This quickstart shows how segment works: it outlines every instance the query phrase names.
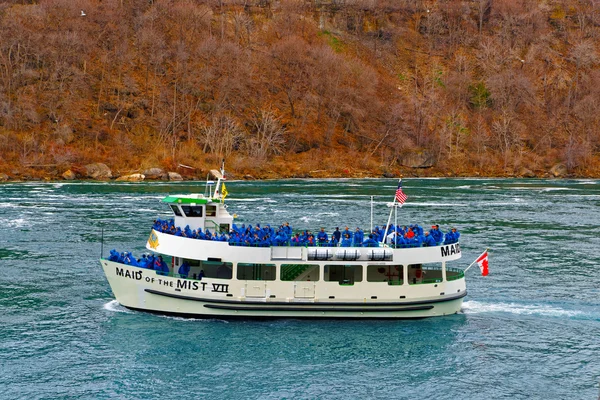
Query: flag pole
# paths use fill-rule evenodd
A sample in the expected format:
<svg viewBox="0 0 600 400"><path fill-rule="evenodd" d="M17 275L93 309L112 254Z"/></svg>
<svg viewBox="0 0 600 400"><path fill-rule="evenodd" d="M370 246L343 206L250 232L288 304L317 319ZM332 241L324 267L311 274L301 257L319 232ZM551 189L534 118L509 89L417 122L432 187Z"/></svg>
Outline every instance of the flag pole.
<svg viewBox="0 0 600 400"><path fill-rule="evenodd" d="M465 273L476 263L479 258L489 250L487 247L486 250L479 255L463 272L463 274L467 274Z"/></svg>
<svg viewBox="0 0 600 400"><path fill-rule="evenodd" d="M371 202L370 204L371 208L371 212L370 216L371 216L370 232L374 231L373 230L373 200L374 196L371 196Z"/></svg>
<svg viewBox="0 0 600 400"><path fill-rule="evenodd" d="M386 226L386 229L383 238L383 242L385 245L385 242L387 235L389 225L391 220L392 214L396 205L396 199L394 196L394 200L392 204L392 205Z"/></svg>
<svg viewBox="0 0 600 400"><path fill-rule="evenodd" d="M397 192L394 196L394 198L388 219L382 242L385 244L389 227L391 220L392 214L396 206L397 196ZM398 186L400 189L400 185L401 179L400 177Z"/></svg>
<svg viewBox="0 0 600 400"><path fill-rule="evenodd" d="M396 247L397 243L397 205L395 208L395 214L394 231L394 235L393 239L394 243L394 248Z"/></svg>

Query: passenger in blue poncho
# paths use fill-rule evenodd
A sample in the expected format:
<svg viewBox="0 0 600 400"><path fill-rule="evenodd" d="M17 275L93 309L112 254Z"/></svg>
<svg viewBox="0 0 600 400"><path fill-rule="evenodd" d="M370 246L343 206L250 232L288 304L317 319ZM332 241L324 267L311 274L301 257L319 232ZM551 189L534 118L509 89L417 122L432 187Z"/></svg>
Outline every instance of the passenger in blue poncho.
<svg viewBox="0 0 600 400"><path fill-rule="evenodd" d="M189 274L190 270L190 265L186 262L184 261L180 267L178 271L179 275L184 278L187 278Z"/></svg>
<svg viewBox="0 0 600 400"><path fill-rule="evenodd" d="M119 253L114 249L112 250L110 250L110 254L108 259L109 261L118 262L119 257Z"/></svg>
<svg viewBox="0 0 600 400"><path fill-rule="evenodd" d="M325 228L321 228L319 233L317 235L317 240L320 246L324 246L327 242L328 240L328 236L324 229Z"/></svg>
<svg viewBox="0 0 600 400"><path fill-rule="evenodd" d="M445 243L449 244L458 242L460 235L460 233L455 229L457 228L452 228L450 232L448 232L445 236Z"/></svg>
<svg viewBox="0 0 600 400"><path fill-rule="evenodd" d="M429 233L437 244L441 244L444 239L444 234L439 229L439 225L435 224L437 225L432 225L431 229Z"/></svg>
<svg viewBox="0 0 600 400"><path fill-rule="evenodd" d="M350 240L351 239L353 238L353 233L350 231L348 226L347 225L342 233L342 237L344 237L345 238L346 234Z"/></svg>
<svg viewBox="0 0 600 400"><path fill-rule="evenodd" d="M430 246L428 247L436 246L436 242L430 233L431 232L425 232L425 239L423 243L424 246Z"/></svg>
<svg viewBox="0 0 600 400"><path fill-rule="evenodd" d="M344 238L343 238L341 243L341 247L351 247L352 245L352 241L349 235L348 234L344 234Z"/></svg>
<svg viewBox="0 0 600 400"><path fill-rule="evenodd" d="M332 241L334 245L336 245L340 242L341 238L341 232L339 229L339 227L336 227L334 232L332 234Z"/></svg>
<svg viewBox="0 0 600 400"><path fill-rule="evenodd" d="M460 232L458 232L456 228L452 228L452 230L451 230L453 234L455 242L458 242L460 237Z"/></svg>
<svg viewBox="0 0 600 400"><path fill-rule="evenodd" d="M364 234L363 230L358 227L357 227L355 232L354 235L354 242L355 246L361 246L364 240Z"/></svg>
<svg viewBox="0 0 600 400"><path fill-rule="evenodd" d="M154 270L164 275L168 275L170 271L169 268L162 258L163 257L159 255L157 259L155 260L154 265Z"/></svg>
<svg viewBox="0 0 600 400"><path fill-rule="evenodd" d="M369 234L369 235L368 239L364 242L364 246L367 247L378 247L379 245L379 244L375 239L373 234Z"/></svg>
<svg viewBox="0 0 600 400"><path fill-rule="evenodd" d="M275 238L274 243L277 246L281 246L285 244L287 242L288 238L285 233L281 230L280 230Z"/></svg>

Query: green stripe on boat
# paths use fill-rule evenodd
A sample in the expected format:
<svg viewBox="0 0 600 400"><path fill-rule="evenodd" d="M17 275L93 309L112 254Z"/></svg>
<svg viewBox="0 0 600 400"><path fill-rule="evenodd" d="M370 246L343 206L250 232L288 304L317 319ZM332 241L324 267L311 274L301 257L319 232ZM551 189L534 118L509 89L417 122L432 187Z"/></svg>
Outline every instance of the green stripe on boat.
<svg viewBox="0 0 600 400"><path fill-rule="evenodd" d="M167 196L167 197L162 200L162 201L166 203L187 204L207 204L209 199L188 198L184 197L172 196Z"/></svg>

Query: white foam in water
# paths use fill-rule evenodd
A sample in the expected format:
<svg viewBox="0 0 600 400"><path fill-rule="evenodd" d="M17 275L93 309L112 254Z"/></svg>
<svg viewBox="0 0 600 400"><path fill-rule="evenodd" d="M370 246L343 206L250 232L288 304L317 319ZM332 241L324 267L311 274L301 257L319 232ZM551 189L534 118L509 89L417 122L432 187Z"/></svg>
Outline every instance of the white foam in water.
<svg viewBox="0 0 600 400"><path fill-rule="evenodd" d="M450 203L441 203L439 202L433 203L419 202L418 205L419 206L436 207L434 206L445 207L469 207L472 205L468 204ZM403 205L403 207L405 206L407 205Z"/></svg>
<svg viewBox="0 0 600 400"><path fill-rule="evenodd" d="M188 322L214 322L216 321L225 323L229 323L229 321L225 320L221 320L217 318L187 318L176 316L162 315L158 315L158 317L163 318L169 319L177 321Z"/></svg>
<svg viewBox="0 0 600 400"><path fill-rule="evenodd" d="M13 228L20 228L25 226L26 224L26 220L22 218L18 218L18 219L11 220L5 219L0 219L0 225L3 226Z"/></svg>
<svg viewBox="0 0 600 400"><path fill-rule="evenodd" d="M120 305L117 300L113 300L103 305L103 308L108 311L124 313L131 313L133 312Z"/></svg>
<svg viewBox="0 0 600 400"><path fill-rule="evenodd" d="M492 312L509 313L523 315L538 315L556 317L574 317L583 315L583 312L574 310L566 310L561 308L544 305L525 305L513 303L485 303L474 301L465 301L462 306L462 312L466 314L474 314Z"/></svg>
<svg viewBox="0 0 600 400"><path fill-rule="evenodd" d="M258 202L273 203L277 203L277 201L269 198L231 198L227 199L230 201L241 202Z"/></svg>
<svg viewBox="0 0 600 400"><path fill-rule="evenodd" d="M541 190L542 192L559 191L569 191L580 190L578 189L571 188L567 188L561 187L557 188L551 187L553 188L545 188Z"/></svg>

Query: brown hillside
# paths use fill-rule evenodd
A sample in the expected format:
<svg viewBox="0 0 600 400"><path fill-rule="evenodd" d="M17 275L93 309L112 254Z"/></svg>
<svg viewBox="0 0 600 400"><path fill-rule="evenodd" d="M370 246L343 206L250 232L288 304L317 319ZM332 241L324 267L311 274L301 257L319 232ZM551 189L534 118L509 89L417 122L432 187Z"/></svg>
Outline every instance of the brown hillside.
<svg viewBox="0 0 600 400"><path fill-rule="evenodd" d="M97 161L107 164L115 175L136 172L155 166L201 177L224 157L234 176L345 176L413 174L514 175L533 173L543 177L555 164L563 163L569 175L600 177L600 73L597 43L600 36L600 8L594 0L487 0L453 1L390 0L222 0L201 1L183 0L49 0L4 2L0 8L0 171L12 177L58 177L63 171ZM195 166L197 170L182 168L180 164Z"/></svg>

